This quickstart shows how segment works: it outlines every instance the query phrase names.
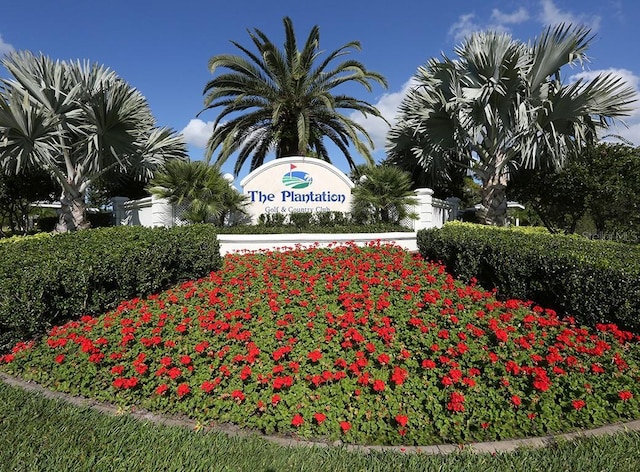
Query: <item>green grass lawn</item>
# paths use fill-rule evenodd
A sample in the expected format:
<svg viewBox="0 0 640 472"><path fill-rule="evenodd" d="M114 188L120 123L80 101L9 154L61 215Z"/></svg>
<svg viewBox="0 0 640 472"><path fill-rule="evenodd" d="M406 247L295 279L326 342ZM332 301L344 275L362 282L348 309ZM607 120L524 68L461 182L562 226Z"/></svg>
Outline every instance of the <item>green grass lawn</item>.
<svg viewBox="0 0 640 472"><path fill-rule="evenodd" d="M636 471L640 469L640 434L635 432L566 442L544 449L531 449L493 455L464 452L446 455L427 455L371 452L367 454L348 451L340 447L283 447L256 437L231 437L221 433L196 431L174 426L163 426L135 419L126 415L113 417L85 408L80 408L59 400L53 400L0 382L0 471L249 471L253 472L280 471L498 471L582 471Z"/></svg>

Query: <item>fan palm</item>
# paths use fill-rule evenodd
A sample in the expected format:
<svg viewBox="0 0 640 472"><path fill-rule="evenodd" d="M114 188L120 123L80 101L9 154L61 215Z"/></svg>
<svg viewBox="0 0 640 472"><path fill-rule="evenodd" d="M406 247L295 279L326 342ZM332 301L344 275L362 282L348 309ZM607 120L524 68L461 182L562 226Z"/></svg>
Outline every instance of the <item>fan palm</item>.
<svg viewBox="0 0 640 472"><path fill-rule="evenodd" d="M548 28L532 43L527 44L514 40L507 33L483 32L474 34L455 50L458 57L455 61L444 56L442 61L431 59L426 66L419 68L415 77L417 84L404 99L400 108L400 118L388 135L389 161L421 166L433 181L445 178L453 167L469 169L482 184L483 216L485 223L503 225L506 220L506 187L510 171L515 168L560 168L570 154L578 151L595 140L598 128L607 128L613 120L628 114L635 95L634 90L613 73L601 74L589 82L583 79L567 84L562 82L561 69L567 65L581 64L589 59L585 53L593 37L587 27L562 24Z"/></svg>
<svg viewBox="0 0 640 472"><path fill-rule="evenodd" d="M85 211L86 191L95 180L109 172L133 170L141 176L148 176L168 158L186 158L186 147L181 137L170 129L157 127L145 98L108 68L79 61L75 62L54 61L43 55L35 56L29 52L17 52L3 58L2 63L13 77L0 80L0 163L7 171L15 173L27 166L43 169L49 173L61 189L61 212L56 231L61 232L89 227Z"/></svg>
<svg viewBox="0 0 640 472"><path fill-rule="evenodd" d="M262 165L268 152L275 151L276 158L314 153L319 158L330 161L324 140L325 136L339 148L352 168L356 165L349 148L352 143L368 164L373 164L370 149L374 146L371 138L360 124L342 114L340 110L358 111L365 115L381 116L380 112L369 103L344 94L334 94L334 89L346 83L358 83L371 92L373 81L386 87L386 80L380 74L367 70L361 63L354 60L346 60L329 70L335 60L353 50L361 50L358 41L349 42L320 61L319 28L314 25L303 47L299 51L291 19L284 17L285 41L283 51L274 45L262 31L255 29L249 33L257 52L253 52L236 42L232 42L246 57L226 54L214 56L209 60L209 68L212 74L223 68L227 70L208 82L205 88L205 110L222 108L214 123L214 131L208 142L207 151L208 160L220 148L215 164L222 165L233 153L238 152L234 172L238 174L249 157L251 170Z"/></svg>
<svg viewBox="0 0 640 472"><path fill-rule="evenodd" d="M233 212L243 212L246 198L233 188L217 167L211 166L202 161L171 160L167 162L163 170L157 172L151 181L149 191L160 198L165 198L170 202L177 205L187 204L187 210L184 215L186 219L194 223L202 223L214 219L218 225L224 225L226 217Z"/></svg>
<svg viewBox="0 0 640 472"><path fill-rule="evenodd" d="M417 201L415 194L411 187L411 177L409 173L403 171L395 166L381 165L372 167L358 166L352 174L357 177L355 186L352 190L352 213L358 222L364 224L370 223L399 224L406 218L415 218L415 214L410 210L416 205Z"/></svg>

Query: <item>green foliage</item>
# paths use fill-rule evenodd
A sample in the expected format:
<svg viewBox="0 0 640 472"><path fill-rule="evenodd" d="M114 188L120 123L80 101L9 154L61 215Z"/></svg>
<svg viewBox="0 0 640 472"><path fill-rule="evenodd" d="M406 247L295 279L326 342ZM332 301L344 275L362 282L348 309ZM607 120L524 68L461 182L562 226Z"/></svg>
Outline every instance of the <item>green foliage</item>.
<svg viewBox="0 0 640 472"><path fill-rule="evenodd" d="M132 173L147 179L166 159L186 157L186 147L182 136L167 128L157 127L149 106L142 94L106 67L86 61L56 61L46 56L23 51L7 54L1 62L10 74L8 78L0 78L0 165L10 173L16 173L27 167L45 170L57 184L61 203L61 213L57 231L61 232L87 228L85 209L85 196L91 185L102 177L116 173Z"/></svg>
<svg viewBox="0 0 640 472"><path fill-rule="evenodd" d="M635 148L619 144L601 143L570 157L563 168L555 172L548 170L521 170L515 173L508 190L510 196L534 211L546 227L553 232L561 231L567 234L584 230L580 226L583 219L593 221L596 235L610 239L638 240L639 234L637 229L640 224L640 152Z"/></svg>
<svg viewBox="0 0 640 472"><path fill-rule="evenodd" d="M239 193L225 178L218 167L212 166L202 161L187 161L174 159L167 162L162 170L156 174L150 183L149 192L161 198L165 198L173 204L180 205L184 203L188 205L187 210L183 216L190 222L195 223L215 222L217 226L224 226L227 218L234 214L244 213L244 207L247 203L247 197Z"/></svg>
<svg viewBox="0 0 640 472"><path fill-rule="evenodd" d="M257 225L243 225L220 228L218 233L225 234L275 234L279 233L288 234L304 232L319 233L364 233L387 232L404 232L412 230L398 224L388 223L379 223L361 224L356 221L347 213L335 211L328 212L300 213L283 214L279 213L259 214Z"/></svg>
<svg viewBox="0 0 640 472"><path fill-rule="evenodd" d="M359 61L347 60L339 63L331 69L339 57L361 48L359 42L352 41L331 52L322 60L319 26L313 26L300 51L291 19L286 16L283 20L285 32L284 48L278 48L261 30L248 31L256 52L232 42L244 55L219 54L209 59L209 68L212 74L217 74L205 87L205 110L220 108L220 112L213 124L214 131L207 145L208 159L220 148L215 164L220 166L233 154L238 152L234 172L238 175L248 159L251 171L262 165L268 152L275 149L276 157L312 155L330 162L325 139L336 145L344 155L351 169L355 166L348 144L352 143L356 150L369 163L373 163L370 150L374 144L363 126L346 116L354 112L383 118L374 105L336 91L344 85L357 84L371 92L373 83L387 85L383 75L366 69Z"/></svg>
<svg viewBox="0 0 640 472"><path fill-rule="evenodd" d="M220 266L219 246L213 226L194 225L169 229L134 227L118 227L94 229L89 231L56 235L46 238L28 238L9 244L0 245L0 306L0 351L4 351L18 340L40 335L54 324L86 314L99 313L125 299L149 294L183 280L201 277Z"/></svg>
<svg viewBox="0 0 640 472"><path fill-rule="evenodd" d="M639 246L602 241L594 241L578 236L555 235L536 229L528 230L491 227L458 223L448 223L443 228L418 231L417 240L419 251L424 257L443 262L454 275L468 281L474 278L483 286L490 289L497 288L499 297L526 299L552 308L591 326L597 323L614 323L640 334L640 250Z"/></svg>
<svg viewBox="0 0 640 472"><path fill-rule="evenodd" d="M3 224L7 224L12 234L26 234L29 228L27 222L28 217L32 212L31 203L38 201L50 201L55 199L56 186L47 172L39 169L26 169L16 174L7 173L0 167L0 234L3 234Z"/></svg>
<svg viewBox="0 0 640 472"><path fill-rule="evenodd" d="M568 156L593 142L598 127L608 128L612 120L632 112L631 103L637 98L634 89L613 73L603 74L590 81L563 82L562 68L589 60L586 52L593 38L586 26L561 24L547 27L538 38L528 43L513 39L508 33L492 31L474 33L455 49L456 58L431 59L415 74L416 85L403 100L398 121L390 131L388 149L391 161L402 165L406 169L419 165L432 182L449 181L459 175L460 169L469 169L482 184L483 221L488 224L505 225L507 204L505 190L511 171L518 168L540 168L561 167Z"/></svg>
<svg viewBox="0 0 640 472"><path fill-rule="evenodd" d="M412 183L410 174L395 166L388 165L359 168L358 178L352 192L352 219L361 224L399 224L406 218L415 218L415 215L409 210L418 202L412 189Z"/></svg>

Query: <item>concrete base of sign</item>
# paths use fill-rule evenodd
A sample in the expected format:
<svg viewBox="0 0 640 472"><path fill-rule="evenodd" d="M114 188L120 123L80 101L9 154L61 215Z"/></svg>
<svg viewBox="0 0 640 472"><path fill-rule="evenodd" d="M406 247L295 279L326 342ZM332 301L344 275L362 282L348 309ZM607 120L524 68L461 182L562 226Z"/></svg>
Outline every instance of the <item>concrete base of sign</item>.
<svg viewBox="0 0 640 472"><path fill-rule="evenodd" d="M234 252L245 251L272 250L276 249L302 247L317 245L324 247L352 242L361 247L373 241L378 241L395 244L409 251L414 252L418 251L416 240L416 232L389 232L385 233L348 233L344 234L322 233L278 234L245 235L225 234L218 234L221 255Z"/></svg>

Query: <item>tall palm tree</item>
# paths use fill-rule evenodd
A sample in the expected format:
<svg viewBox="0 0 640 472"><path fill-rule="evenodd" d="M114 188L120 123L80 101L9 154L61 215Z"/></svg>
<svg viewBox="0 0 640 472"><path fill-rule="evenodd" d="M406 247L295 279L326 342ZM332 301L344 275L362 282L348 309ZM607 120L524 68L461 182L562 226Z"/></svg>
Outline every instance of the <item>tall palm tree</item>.
<svg viewBox="0 0 640 472"><path fill-rule="evenodd" d="M571 83L563 83L561 69L567 65L581 64L588 60L586 52L593 37L587 27L561 24L544 30L540 37L528 44L513 40L507 33L483 32L474 34L455 50L458 57L455 61L443 55L443 60L432 59L418 70L415 77L417 84L404 99L400 107L400 119L389 133L387 147L390 161L421 166L432 180L445 179L452 168L468 168L481 182L484 223L503 225L506 220L506 187L510 171L515 168L560 168L570 154L579 151L596 138L598 128L607 128L613 120L629 114L635 95L633 89L613 74L601 74L591 81L580 79Z"/></svg>
<svg viewBox="0 0 640 472"><path fill-rule="evenodd" d="M60 187L61 215L55 231L62 232L90 227L85 212L86 191L95 180L110 172L134 170L141 176L148 176L168 158L186 158L186 147L181 136L169 129L156 127L152 113L143 95L104 66L82 62L54 61L43 55L36 56L29 52L17 52L5 57L1 62L13 77L0 80L0 163L7 171L15 173L28 166L46 170Z"/></svg>
<svg viewBox="0 0 640 472"><path fill-rule="evenodd" d="M234 212L243 213L243 209L246 204L246 197L235 190L225 178L217 167L209 165L202 161L171 160L167 162L163 169L157 173L151 181L149 190L152 194L166 199L170 202L178 205L187 204L187 210L184 216L188 220L194 223L202 223L213 219L219 226L223 226L228 215Z"/></svg>
<svg viewBox="0 0 640 472"><path fill-rule="evenodd" d="M351 168L356 165L348 147L352 143L368 164L373 164L370 149L374 146L371 138L360 124L342 114L340 110L356 111L382 118L380 112L369 103L344 94L334 94L334 89L345 83L355 82L372 91L371 83L376 82L386 87L387 83L382 75L368 70L358 61L346 60L329 70L335 60L353 50L360 50L360 42L351 41L321 60L319 27L313 26L303 47L299 51L291 19L284 17L285 41L283 51L274 45L262 31L255 29L249 34L257 50L255 53L237 43L231 41L246 57L226 54L214 56L209 60L209 68L212 74L221 68L228 69L207 83L205 90L205 107L203 111L223 107L214 123L214 130L207 147L208 160L220 148L215 164L222 165L234 152L239 151L234 171L237 175L249 157L251 170L262 165L268 152L275 151L276 158L299 155L305 156L314 151L319 158L330 161L324 140L325 136L343 152Z"/></svg>

